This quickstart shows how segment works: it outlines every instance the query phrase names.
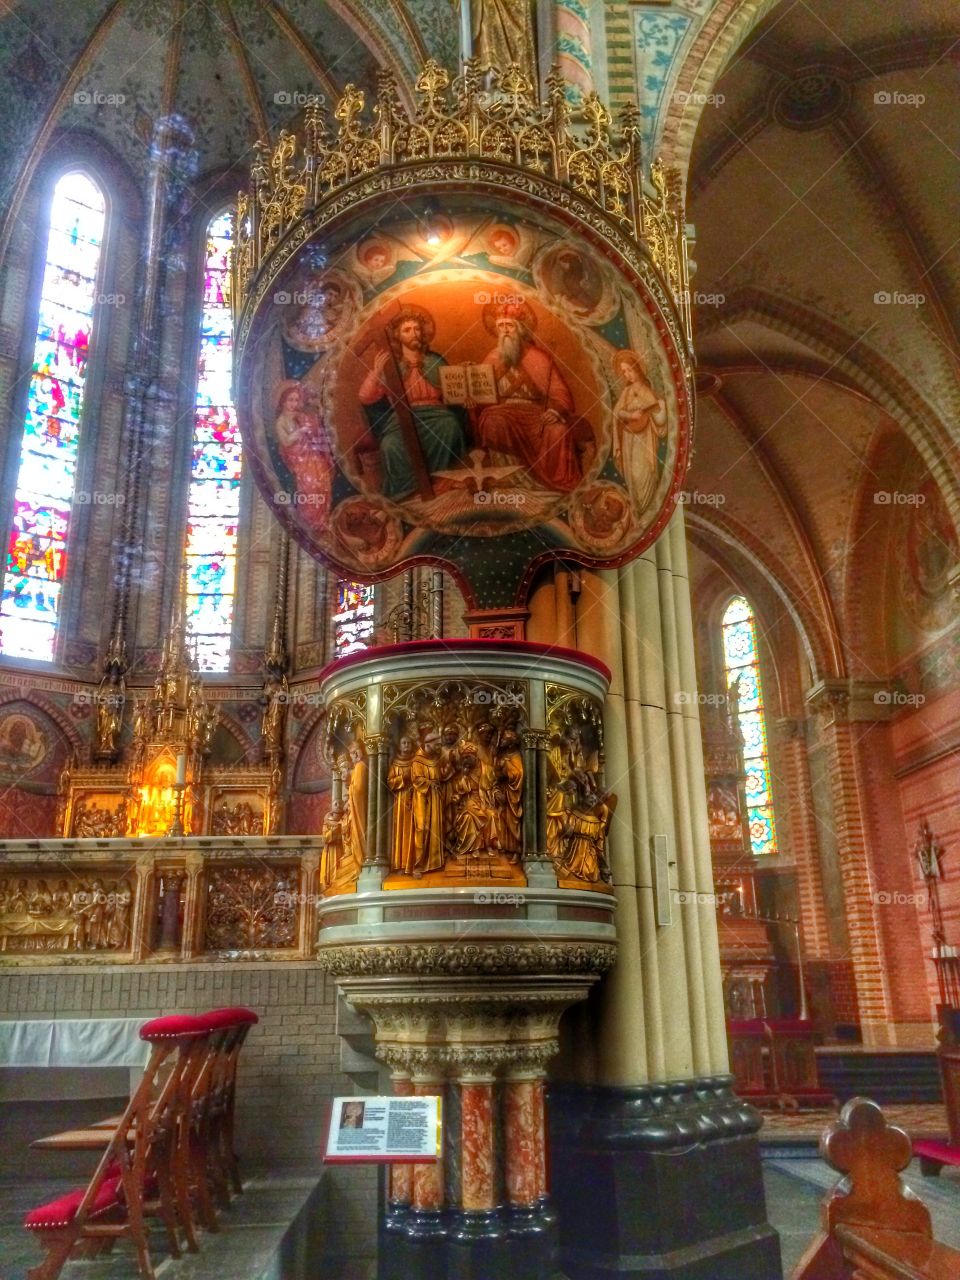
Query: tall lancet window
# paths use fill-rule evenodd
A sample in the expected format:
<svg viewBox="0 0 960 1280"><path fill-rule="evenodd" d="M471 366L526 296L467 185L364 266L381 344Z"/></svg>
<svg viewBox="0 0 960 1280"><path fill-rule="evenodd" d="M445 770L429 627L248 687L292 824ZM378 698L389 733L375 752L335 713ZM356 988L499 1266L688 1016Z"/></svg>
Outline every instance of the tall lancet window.
<svg viewBox="0 0 960 1280"><path fill-rule="evenodd" d="M235 593L242 448L232 396L232 323L229 293L229 264L232 235L231 213L225 212L212 219L207 230L199 362L192 447L186 542L187 626L195 642L200 669L223 672L229 669Z"/></svg>
<svg viewBox="0 0 960 1280"><path fill-rule="evenodd" d="M723 654L728 689L735 684L739 725L743 737L747 803L751 845L754 855L774 854L777 849L777 836L772 800L764 705L758 656L756 623L752 609L745 597L735 596L728 604L722 619Z"/></svg>
<svg viewBox="0 0 960 1280"><path fill-rule="evenodd" d="M339 581L337 589L338 593L337 608L333 618L335 627L334 652L336 658L367 648L372 643L374 628L375 587L353 582Z"/></svg>
<svg viewBox="0 0 960 1280"><path fill-rule="evenodd" d="M0 609L3 654L52 661L54 654L75 486L86 379L97 296L97 283L106 213L104 197L94 182L82 172L65 173L57 182L52 197L34 351Z"/></svg>

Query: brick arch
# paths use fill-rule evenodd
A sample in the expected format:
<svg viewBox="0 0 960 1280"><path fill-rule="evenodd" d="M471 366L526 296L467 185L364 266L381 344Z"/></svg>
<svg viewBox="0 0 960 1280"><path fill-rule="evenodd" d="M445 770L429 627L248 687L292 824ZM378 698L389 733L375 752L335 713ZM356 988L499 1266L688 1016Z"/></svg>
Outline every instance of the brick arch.
<svg viewBox="0 0 960 1280"><path fill-rule="evenodd" d="M822 619L812 610L808 602L809 594L796 579L786 564L772 553L768 546L737 522L716 512L706 515L688 510L685 515L687 527L694 538L712 558L718 558L718 548L729 548L749 564L773 594L780 599L796 627L800 642L814 678L843 676L841 657L844 648L830 621ZM729 563L729 557L719 550L720 561ZM740 576L735 570L731 573L735 580Z"/></svg>
<svg viewBox="0 0 960 1280"><path fill-rule="evenodd" d="M937 414L906 378L893 367L886 358L830 318L799 303L786 299L755 286L746 286L728 294L721 317L700 326L701 337L717 326L728 328L739 319L751 319L777 332L800 341L828 362L828 368L822 377L831 377L842 386L854 387L883 409L898 424L940 486L955 523L960 525L960 451Z"/></svg>
<svg viewBox="0 0 960 1280"><path fill-rule="evenodd" d="M709 94L756 26L779 4L781 0L719 0L710 9L693 40L688 45L684 58L674 77L669 107L664 117L657 149L665 162L679 167L685 187L696 132L705 103L703 97Z"/></svg>

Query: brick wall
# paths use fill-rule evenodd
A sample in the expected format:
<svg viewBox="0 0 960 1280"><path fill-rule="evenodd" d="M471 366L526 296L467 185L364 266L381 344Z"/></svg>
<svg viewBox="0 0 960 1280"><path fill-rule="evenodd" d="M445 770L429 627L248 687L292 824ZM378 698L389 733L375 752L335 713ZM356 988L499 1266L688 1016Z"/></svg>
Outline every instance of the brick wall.
<svg viewBox="0 0 960 1280"><path fill-rule="evenodd" d="M326 1116L325 1102L336 1093L356 1093L356 1087L339 1069L340 1042L335 1030L336 987L313 963L301 963L192 966L117 966L68 970L62 967L25 968L0 974L0 1019L100 1016L151 1016L178 1011L192 1013L219 1006L248 1005L261 1016L243 1048L238 1079L237 1140L245 1168L274 1166L284 1161L315 1162L317 1169ZM328 1251L341 1256L344 1265L326 1272L331 1275L363 1274L364 1261L374 1258L377 1215L375 1171L364 1169L328 1169L325 1175Z"/></svg>

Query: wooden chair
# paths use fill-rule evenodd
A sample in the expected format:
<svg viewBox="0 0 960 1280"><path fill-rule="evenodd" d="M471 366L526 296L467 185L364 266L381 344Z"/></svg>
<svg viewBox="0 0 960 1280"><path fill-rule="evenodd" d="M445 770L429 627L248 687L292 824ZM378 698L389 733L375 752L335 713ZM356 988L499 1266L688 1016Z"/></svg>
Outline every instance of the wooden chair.
<svg viewBox="0 0 960 1280"><path fill-rule="evenodd" d="M213 1031L222 1030L216 1060L213 1066L209 1100L200 1128L200 1144L204 1152L218 1202L225 1207L229 1204L230 1193L241 1194L243 1190L234 1143L234 1124L237 1069L240 1051L252 1026L259 1021L257 1014L250 1009L240 1007L215 1010L205 1016Z"/></svg>
<svg viewBox="0 0 960 1280"><path fill-rule="evenodd" d="M146 1070L114 1130L81 1130L73 1149L104 1149L88 1185L29 1212L23 1225L36 1234L47 1255L42 1262L28 1272L28 1280L55 1280L72 1253L111 1247L118 1238L129 1237L134 1244L141 1276L148 1280L154 1277L145 1222L147 1212L157 1212L164 1221L172 1254L179 1257L178 1222L183 1223L173 1173L173 1158L186 1084L202 1061L210 1033L202 1019L182 1015L151 1020L140 1029L140 1036L152 1046ZM189 1245L196 1249L196 1242L187 1231Z"/></svg>
<svg viewBox="0 0 960 1280"><path fill-rule="evenodd" d="M822 1226L793 1273L792 1280L954 1280L960 1275L960 1252L933 1240L930 1214L923 1202L902 1186L899 1174L911 1160L911 1142L904 1130L887 1124L879 1107L869 1099L855 1098L845 1104L838 1122L828 1126L820 1140L821 1157L844 1177L821 1205Z"/></svg>

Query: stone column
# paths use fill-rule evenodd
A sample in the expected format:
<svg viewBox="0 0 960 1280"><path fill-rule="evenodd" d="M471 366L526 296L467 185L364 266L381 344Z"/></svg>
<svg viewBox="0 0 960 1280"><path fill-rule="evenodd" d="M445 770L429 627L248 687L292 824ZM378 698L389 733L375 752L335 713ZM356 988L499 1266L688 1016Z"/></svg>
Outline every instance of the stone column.
<svg viewBox="0 0 960 1280"><path fill-rule="evenodd" d="M152 936L154 921L154 892L156 883L154 879L154 858L152 854L140 856L136 861L133 917L131 922L132 958L135 962L142 962L150 953L155 943Z"/></svg>
<svg viewBox="0 0 960 1280"><path fill-rule="evenodd" d="M442 1158L436 1162L427 1164L417 1164L413 1166L413 1186L411 1203L413 1210L423 1215L435 1215L439 1226L439 1216L444 1207L444 1191L443 1162ZM434 1069L427 1068L413 1076L413 1093L418 1096L443 1094L444 1080L442 1075Z"/></svg>
<svg viewBox="0 0 960 1280"><path fill-rule="evenodd" d="M864 724L889 717L891 700L879 701L873 698L877 691L887 692L887 685L855 684L849 680L821 680L805 696L818 718L821 740L827 755L837 845L850 940L850 952L864 1044L896 1044L887 960L877 917L876 892L870 867L870 838L862 801L863 785L856 753L856 740L865 733Z"/></svg>
<svg viewBox="0 0 960 1280"><path fill-rule="evenodd" d="M577 613L578 646L606 663L613 673L606 711L606 785L620 797L610 832L609 852L617 905L618 961L596 994L592 1039L597 1066L592 1084L561 1083L550 1087L551 1186L560 1221L560 1268L573 1280L600 1274L710 1275L711 1280L780 1280L779 1241L766 1222L757 1133L761 1117L733 1096L729 1074L694 662L693 629L681 508L653 549L620 571L583 574ZM666 853L658 868L653 837L665 837ZM580 1059L588 1059L590 1045L578 1045Z"/></svg>
<svg viewBox="0 0 960 1280"><path fill-rule="evenodd" d="M389 1189L389 1203L395 1206L409 1206L412 1202L413 1196L414 1164L396 1163L390 1166ZM409 1075L402 1071L392 1071L391 1077L393 1095L400 1097L406 1097L414 1094L413 1083Z"/></svg>
<svg viewBox="0 0 960 1280"><path fill-rule="evenodd" d="M184 902L184 921L182 945L182 959L192 959L198 954L203 942L203 922L201 915L203 910L201 873L203 869L203 857L199 850L188 851L185 858L186 872L186 884Z"/></svg>
<svg viewBox="0 0 960 1280"><path fill-rule="evenodd" d="M783 794L789 797L789 825L790 849L796 862L800 927L805 957L814 960L828 960L830 948L816 829L816 825L803 721L795 718L782 718L776 722L780 740L780 755L784 776Z"/></svg>

